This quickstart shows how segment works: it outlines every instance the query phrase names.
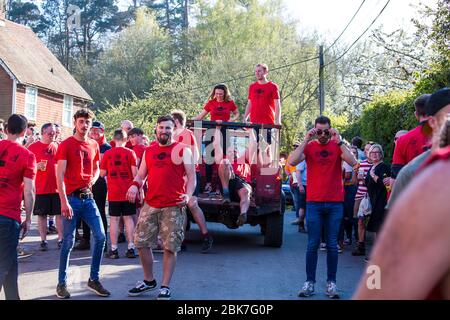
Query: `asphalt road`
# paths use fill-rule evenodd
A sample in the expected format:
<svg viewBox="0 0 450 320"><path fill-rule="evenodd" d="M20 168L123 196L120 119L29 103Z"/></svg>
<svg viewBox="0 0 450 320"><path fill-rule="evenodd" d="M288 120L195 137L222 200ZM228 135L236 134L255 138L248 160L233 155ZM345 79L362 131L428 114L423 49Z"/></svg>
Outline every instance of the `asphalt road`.
<svg viewBox="0 0 450 320"><path fill-rule="evenodd" d="M171 285L173 299L218 300L301 300L297 294L306 277L305 272L305 255L308 235L297 232L297 226L290 225L290 221L294 219L294 214L290 211L285 214L284 241L282 248L271 248L262 246L263 240L258 227L245 226L234 231L220 224L209 223L208 227L214 239L213 250L207 254L200 254L201 238L197 227L194 223L187 237L188 250L179 254L177 264ZM49 252L38 252L39 240L34 217L31 235L26 238L22 244L27 251L34 251L34 256L19 261L19 287L21 299L56 299L55 292L57 281L59 254L56 242L56 235L49 236ZM112 294L108 299L143 299L154 300L157 294L157 290L145 294L136 298L127 297L127 290L133 287L137 281L144 279L138 258L130 259L124 257L126 244L119 244L119 251L121 258L115 261L104 257L101 269L101 282ZM363 257L352 257L351 248L347 248L339 256L337 283L342 299L350 299L364 270ZM72 251L69 274L71 281L68 287L73 299L104 299L93 294L85 288L89 276L90 258L90 251ZM319 258L317 272L316 294L308 299L328 299L324 294L326 282L326 253L319 251ZM162 275L162 254L155 253L155 276L159 285ZM2 291L0 299L5 299Z"/></svg>

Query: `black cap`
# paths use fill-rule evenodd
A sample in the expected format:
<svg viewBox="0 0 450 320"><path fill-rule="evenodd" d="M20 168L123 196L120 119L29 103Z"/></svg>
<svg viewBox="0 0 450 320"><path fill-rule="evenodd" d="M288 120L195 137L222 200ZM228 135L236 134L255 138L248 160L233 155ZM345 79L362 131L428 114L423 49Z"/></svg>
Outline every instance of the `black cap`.
<svg viewBox="0 0 450 320"><path fill-rule="evenodd" d="M92 128L98 128L103 130L104 131L105 129L104 124L102 122L98 121L94 121L92 125Z"/></svg>
<svg viewBox="0 0 450 320"><path fill-rule="evenodd" d="M450 104L450 88L446 87L435 92L430 96L426 104L425 109L426 115L431 116L435 115L439 111L446 106Z"/></svg>

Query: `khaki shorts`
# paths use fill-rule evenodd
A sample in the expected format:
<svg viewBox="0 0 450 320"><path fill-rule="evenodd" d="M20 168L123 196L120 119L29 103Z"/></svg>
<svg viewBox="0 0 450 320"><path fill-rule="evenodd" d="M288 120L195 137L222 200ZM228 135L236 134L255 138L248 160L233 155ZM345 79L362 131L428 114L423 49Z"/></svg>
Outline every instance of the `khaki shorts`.
<svg viewBox="0 0 450 320"><path fill-rule="evenodd" d="M163 248L175 253L181 250L181 244L184 239L184 225L186 217L185 208L174 207L158 208L154 208L145 203L143 208L141 210L135 230L134 237L134 241L136 248L146 248L150 247L154 250L157 246L158 241L158 234L163 242Z"/></svg>

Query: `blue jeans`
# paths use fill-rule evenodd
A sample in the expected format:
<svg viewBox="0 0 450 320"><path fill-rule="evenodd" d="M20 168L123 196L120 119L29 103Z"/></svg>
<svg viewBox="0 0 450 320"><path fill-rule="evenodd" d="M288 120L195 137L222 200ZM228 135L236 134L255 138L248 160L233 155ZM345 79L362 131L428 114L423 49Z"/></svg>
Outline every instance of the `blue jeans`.
<svg viewBox="0 0 450 320"><path fill-rule="evenodd" d="M6 300L20 300L18 290L18 268L17 249L20 231L20 226L19 222L13 219L0 215L0 292L3 287Z"/></svg>
<svg viewBox="0 0 450 320"><path fill-rule="evenodd" d="M298 186L294 187L291 184L290 188L293 199L294 209L297 218L299 217L300 203L301 198L300 192Z"/></svg>
<svg viewBox="0 0 450 320"><path fill-rule="evenodd" d="M72 219L67 219L62 216L63 234L63 243L61 248L59 268L58 283L61 284L65 284L67 279L67 271L69 264L69 257L75 242L75 233L77 222L80 219L87 223L92 231L94 239L94 246L92 256L90 275L91 280L99 280L99 271L106 239L104 229L99 211L94 200L92 199L87 199L83 200L72 196L68 196L69 203L73 210L73 215Z"/></svg>
<svg viewBox="0 0 450 320"><path fill-rule="evenodd" d="M306 216L306 220L308 232L308 241L306 257L306 265L307 281L315 282L316 278L316 273L318 254L317 253L321 239L322 226L324 226L327 246L327 281L331 281L336 282L336 276L338 260L337 244L337 240L343 214L343 204L340 202L307 202Z"/></svg>

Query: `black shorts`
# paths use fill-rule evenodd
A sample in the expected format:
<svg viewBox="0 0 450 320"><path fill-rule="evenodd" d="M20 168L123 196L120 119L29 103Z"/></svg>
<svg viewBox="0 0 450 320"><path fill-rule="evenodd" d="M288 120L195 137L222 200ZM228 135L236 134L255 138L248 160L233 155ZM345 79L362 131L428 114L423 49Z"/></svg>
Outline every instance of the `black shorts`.
<svg viewBox="0 0 450 320"><path fill-rule="evenodd" d="M136 214L136 205L135 203L131 203L127 201L109 201L109 215L112 216L117 217L124 216L128 216Z"/></svg>
<svg viewBox="0 0 450 320"><path fill-rule="evenodd" d="M251 186L244 180L239 176L235 174L235 178L229 180L229 184L230 200L233 202L240 202L240 198L238 192L239 190L243 188L247 188L248 191L251 192Z"/></svg>
<svg viewBox="0 0 450 320"><path fill-rule="evenodd" d="M41 216L54 215L61 215L61 205L59 196L56 192L51 194L36 195L35 203L33 211L33 215Z"/></svg>

